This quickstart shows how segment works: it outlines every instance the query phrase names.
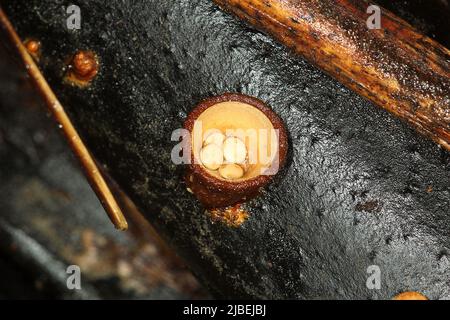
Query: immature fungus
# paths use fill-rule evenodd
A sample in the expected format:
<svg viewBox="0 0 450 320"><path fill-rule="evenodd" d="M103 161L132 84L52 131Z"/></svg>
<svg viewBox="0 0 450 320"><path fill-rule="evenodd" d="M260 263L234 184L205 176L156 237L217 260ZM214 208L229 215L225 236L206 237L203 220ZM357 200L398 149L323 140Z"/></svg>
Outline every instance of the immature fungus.
<svg viewBox="0 0 450 320"><path fill-rule="evenodd" d="M40 50L40 42L35 40L30 39L25 42L25 46L28 52L31 53L35 54L36 53Z"/></svg>
<svg viewBox="0 0 450 320"><path fill-rule="evenodd" d="M223 154L222 149L218 146L214 144L211 144L207 145L203 148L202 149L200 153L200 157L202 164L206 167L211 170L217 170L222 165L223 161Z"/></svg>
<svg viewBox="0 0 450 320"><path fill-rule="evenodd" d="M97 59L94 53L90 51L78 51L74 56L72 62L73 71L81 78L85 80L91 80L97 74L98 70L98 64Z"/></svg>
<svg viewBox="0 0 450 320"><path fill-rule="evenodd" d="M208 208L227 207L250 199L258 194L261 188L270 182L272 178L284 164L287 152L287 135L283 124L279 117L267 106L261 100L240 94L226 94L208 99L199 104L188 116L185 122L185 128L191 132L191 162L188 176L195 178L187 180L188 186L202 203Z"/></svg>
<svg viewBox="0 0 450 320"><path fill-rule="evenodd" d="M94 52L86 50L80 50L74 54L68 63L68 71L65 78L69 83L83 87L87 85L97 76L99 69L99 61L97 56Z"/></svg>
<svg viewBox="0 0 450 320"><path fill-rule="evenodd" d="M393 300L428 300L428 298L422 294L418 292L410 291L406 292L401 293L396 296L395 296Z"/></svg>
<svg viewBox="0 0 450 320"><path fill-rule="evenodd" d="M24 43L24 45L28 52L33 58L35 61L39 61L41 49L41 45L40 41L33 39L27 39Z"/></svg>

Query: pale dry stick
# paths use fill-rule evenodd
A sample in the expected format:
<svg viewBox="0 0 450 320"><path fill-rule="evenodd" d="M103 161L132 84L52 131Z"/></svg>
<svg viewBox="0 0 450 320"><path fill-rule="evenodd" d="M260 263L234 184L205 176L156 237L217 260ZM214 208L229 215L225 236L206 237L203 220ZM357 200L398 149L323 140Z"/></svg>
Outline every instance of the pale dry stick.
<svg viewBox="0 0 450 320"><path fill-rule="evenodd" d="M75 155L79 160L86 174L87 179L92 187L107 213L110 219L117 229L124 230L128 229L128 224L122 212L95 162L77 132L61 104L53 92L42 74L20 39L1 7L0 10L0 25L5 29L7 34L15 45L21 58L24 63L29 75L36 85L39 91L44 98L49 109L59 124L71 147Z"/></svg>

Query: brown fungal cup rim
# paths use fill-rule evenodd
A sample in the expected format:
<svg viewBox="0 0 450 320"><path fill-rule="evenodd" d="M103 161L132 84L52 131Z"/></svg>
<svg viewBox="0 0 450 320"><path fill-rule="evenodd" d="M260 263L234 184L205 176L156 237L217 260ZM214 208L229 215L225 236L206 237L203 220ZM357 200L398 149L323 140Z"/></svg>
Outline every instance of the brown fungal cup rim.
<svg viewBox="0 0 450 320"><path fill-rule="evenodd" d="M288 145L287 133L284 125L280 117L268 106L262 101L254 97L238 93L225 93L221 95L208 98L199 103L189 114L184 123L184 127L192 134L195 122L202 113L209 108L219 103L233 101L244 103L253 106L262 112L270 121L274 129L278 129L278 154L279 164L278 173L282 168L286 161ZM235 181L230 181L219 179L211 175L202 165L195 163L194 158L194 154L191 149L191 163L189 166L192 172L195 176L200 177L205 185L220 189L224 191L244 191L250 189L256 189L265 185L273 178L273 175L259 175L251 179Z"/></svg>

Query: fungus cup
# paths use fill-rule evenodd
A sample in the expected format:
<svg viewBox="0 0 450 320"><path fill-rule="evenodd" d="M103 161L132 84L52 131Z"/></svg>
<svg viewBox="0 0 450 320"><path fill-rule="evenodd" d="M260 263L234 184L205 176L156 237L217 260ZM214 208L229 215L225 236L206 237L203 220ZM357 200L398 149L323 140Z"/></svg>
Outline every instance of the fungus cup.
<svg viewBox="0 0 450 320"><path fill-rule="evenodd" d="M285 163L288 148L286 130L280 118L268 106L258 99L240 94L227 93L203 101L188 115L184 127L190 132L191 140L191 162L188 169L187 182L188 186L202 203L208 208L217 208L229 206L246 201L257 195L262 187L266 186L279 171Z"/></svg>

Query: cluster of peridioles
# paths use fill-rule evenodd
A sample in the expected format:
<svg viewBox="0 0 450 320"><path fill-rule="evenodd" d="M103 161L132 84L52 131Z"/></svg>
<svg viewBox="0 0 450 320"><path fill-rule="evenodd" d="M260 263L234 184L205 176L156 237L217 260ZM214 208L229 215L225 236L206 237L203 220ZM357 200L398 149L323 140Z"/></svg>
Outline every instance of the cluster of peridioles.
<svg viewBox="0 0 450 320"><path fill-rule="evenodd" d="M200 152L200 159L202 164L208 169L214 171L218 170L221 177L228 180L236 180L243 177L247 168L247 149L244 142L236 136L226 136L218 130L215 131L206 136L206 137L203 141L203 147Z"/></svg>

